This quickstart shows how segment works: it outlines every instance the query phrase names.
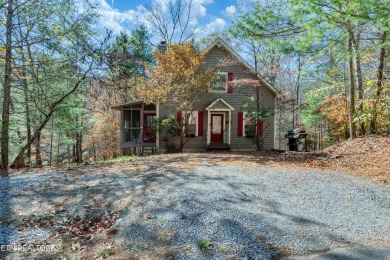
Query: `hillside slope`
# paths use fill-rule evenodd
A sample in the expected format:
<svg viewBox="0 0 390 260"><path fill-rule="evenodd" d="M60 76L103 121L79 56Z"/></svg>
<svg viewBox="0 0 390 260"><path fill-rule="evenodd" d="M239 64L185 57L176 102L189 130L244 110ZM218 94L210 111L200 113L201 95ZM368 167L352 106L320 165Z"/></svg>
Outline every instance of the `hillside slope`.
<svg viewBox="0 0 390 260"><path fill-rule="evenodd" d="M345 141L334 145L323 150L326 153L333 155L339 155L342 157L335 159L327 159L326 162L329 166L335 169L345 170L351 173L366 176L381 182L390 183L390 136L374 136L372 135Z"/></svg>

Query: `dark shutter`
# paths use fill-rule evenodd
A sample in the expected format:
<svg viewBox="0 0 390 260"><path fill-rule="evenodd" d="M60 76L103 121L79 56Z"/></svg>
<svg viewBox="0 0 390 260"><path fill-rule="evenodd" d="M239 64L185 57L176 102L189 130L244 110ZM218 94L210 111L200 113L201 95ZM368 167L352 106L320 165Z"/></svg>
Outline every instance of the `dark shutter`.
<svg viewBox="0 0 390 260"><path fill-rule="evenodd" d="M232 85L233 77L233 72L228 72L228 93L233 93L233 83Z"/></svg>
<svg viewBox="0 0 390 260"><path fill-rule="evenodd" d="M264 135L263 130L264 126L263 125L263 120L259 120L258 123L258 137L263 137L263 133Z"/></svg>
<svg viewBox="0 0 390 260"><path fill-rule="evenodd" d="M177 113L177 124L178 122L177 134L179 137L182 133L182 123L183 119L182 117L182 113L183 112L179 111Z"/></svg>
<svg viewBox="0 0 390 260"><path fill-rule="evenodd" d="M243 136L243 125L244 117L243 112L238 112L238 132L237 130L238 136Z"/></svg>
<svg viewBox="0 0 390 260"><path fill-rule="evenodd" d="M202 111L198 111L198 136L203 136L203 120L204 112Z"/></svg>

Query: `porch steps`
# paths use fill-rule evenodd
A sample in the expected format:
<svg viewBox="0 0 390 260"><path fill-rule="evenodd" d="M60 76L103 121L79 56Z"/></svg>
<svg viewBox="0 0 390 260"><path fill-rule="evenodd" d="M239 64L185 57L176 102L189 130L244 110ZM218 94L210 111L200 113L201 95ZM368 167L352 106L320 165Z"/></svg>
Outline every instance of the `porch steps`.
<svg viewBox="0 0 390 260"><path fill-rule="evenodd" d="M142 156L147 156L154 155L156 154L156 150L155 147L142 147L142 153L141 151Z"/></svg>
<svg viewBox="0 0 390 260"><path fill-rule="evenodd" d="M222 143L211 143L207 146L207 150L230 150L231 148L232 147L228 144Z"/></svg>

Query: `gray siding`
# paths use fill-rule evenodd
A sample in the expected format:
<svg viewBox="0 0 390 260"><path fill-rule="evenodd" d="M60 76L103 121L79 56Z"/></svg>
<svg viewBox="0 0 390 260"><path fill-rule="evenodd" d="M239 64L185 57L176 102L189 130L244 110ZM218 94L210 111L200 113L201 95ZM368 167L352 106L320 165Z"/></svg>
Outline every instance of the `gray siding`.
<svg viewBox="0 0 390 260"><path fill-rule="evenodd" d="M251 142L250 138L242 137L238 137L238 113L241 109L243 102L247 100L248 96L251 96L255 94L254 90L250 87L247 86L233 87L233 93L204 93L200 95L193 108L194 111L204 111L204 120L203 124L204 128L204 136L194 137L189 138L184 149L187 151L194 151L205 150L207 143L207 123L208 121L206 108L219 97L221 97L235 109L232 113L231 140L231 146L232 150L254 150L255 146ZM256 77L242 65L236 61L234 64L229 64L229 66L220 67L218 71L225 72L232 72L234 80L241 79L256 79ZM216 67L221 59L232 59L228 52L216 46L207 53L204 68ZM274 148L274 141L275 121L273 116L265 121L264 126L265 141L264 148L269 149ZM266 86L262 86L260 94L261 106L270 109L275 109L275 101L276 97L274 93L269 90ZM168 111L163 104L160 107L160 116L169 115ZM164 150L164 143L160 140L160 149ZM179 138L174 138L173 142L179 142Z"/></svg>

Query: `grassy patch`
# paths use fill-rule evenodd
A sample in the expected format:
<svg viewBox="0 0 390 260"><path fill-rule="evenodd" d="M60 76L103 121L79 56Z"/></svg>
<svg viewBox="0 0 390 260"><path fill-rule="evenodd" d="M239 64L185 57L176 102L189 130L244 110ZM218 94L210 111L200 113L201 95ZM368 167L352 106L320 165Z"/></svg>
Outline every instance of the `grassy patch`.
<svg viewBox="0 0 390 260"><path fill-rule="evenodd" d="M109 248L102 250L98 251L97 256L101 258L104 258L110 256L115 255L115 252L113 248Z"/></svg>
<svg viewBox="0 0 390 260"><path fill-rule="evenodd" d="M134 245L131 249L131 250L135 252L139 252L141 248L139 244Z"/></svg>
<svg viewBox="0 0 390 260"><path fill-rule="evenodd" d="M112 159L104 161L102 160L101 160L94 162L98 164L105 163L121 163L130 161L135 159L139 157L138 156L132 155L130 156L122 156Z"/></svg>
<svg viewBox="0 0 390 260"><path fill-rule="evenodd" d="M200 249L204 251L211 250L213 248L213 244L209 239L205 238L203 239L201 239L198 244Z"/></svg>
<svg viewBox="0 0 390 260"><path fill-rule="evenodd" d="M221 253L225 254L229 253L230 249L228 247L224 246L221 245L220 247L219 245L217 251Z"/></svg>
<svg viewBox="0 0 390 260"><path fill-rule="evenodd" d="M98 251L97 255L98 257L102 257L102 258L106 257L106 255L104 251Z"/></svg>

